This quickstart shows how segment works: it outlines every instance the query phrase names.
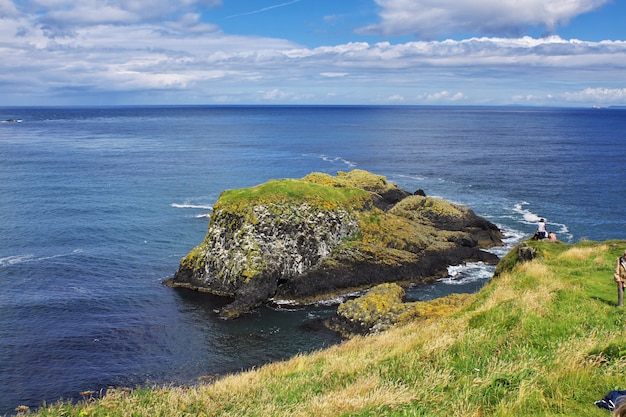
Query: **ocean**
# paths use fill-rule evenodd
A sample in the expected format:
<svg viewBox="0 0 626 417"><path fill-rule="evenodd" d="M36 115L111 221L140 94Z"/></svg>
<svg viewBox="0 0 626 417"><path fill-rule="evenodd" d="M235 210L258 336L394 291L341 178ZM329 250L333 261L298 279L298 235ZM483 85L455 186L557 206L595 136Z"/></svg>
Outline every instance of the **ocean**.
<svg viewBox="0 0 626 417"><path fill-rule="evenodd" d="M337 344L339 338L319 325L320 320L333 315L336 304L265 307L235 321L220 321L214 312L228 300L161 285L176 272L180 258L204 239L212 205L223 190L251 186L276 178L300 178L313 171L331 173L361 168L384 176L410 193L420 188L428 194L466 205L501 228L508 235L507 246L496 252L501 255L522 239L533 234L540 216L564 243L626 238L626 108L582 109L499 107L321 106L190 106L158 107L0 108L0 294L0 414L11 414L19 404L35 407L58 399L80 399L80 392L118 387L195 383L199 378L235 372ZM417 285L408 293L411 300L426 300L452 293L477 291L490 279L493 268L479 263L449 267L449 277L431 284Z"/></svg>

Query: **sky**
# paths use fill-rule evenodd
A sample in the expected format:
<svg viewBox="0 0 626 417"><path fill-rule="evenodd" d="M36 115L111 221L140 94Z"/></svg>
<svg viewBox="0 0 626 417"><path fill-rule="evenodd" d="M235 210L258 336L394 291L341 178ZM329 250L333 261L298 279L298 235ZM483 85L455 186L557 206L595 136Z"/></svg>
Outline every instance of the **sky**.
<svg viewBox="0 0 626 417"><path fill-rule="evenodd" d="M75 105L385 105L508 105L580 107L626 105L626 1L622 0L0 0L0 106Z"/></svg>

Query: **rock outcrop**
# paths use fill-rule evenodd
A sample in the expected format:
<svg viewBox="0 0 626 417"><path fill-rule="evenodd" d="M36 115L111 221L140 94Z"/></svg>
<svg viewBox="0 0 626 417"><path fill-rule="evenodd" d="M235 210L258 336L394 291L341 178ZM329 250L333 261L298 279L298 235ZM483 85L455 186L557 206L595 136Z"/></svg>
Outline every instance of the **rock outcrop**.
<svg viewBox="0 0 626 417"><path fill-rule="evenodd" d="M385 331L396 325L414 321L432 319L448 314L462 305L468 294L454 294L428 301L404 302L405 290L395 283L385 283L374 287L361 296L344 302L338 306L336 316L326 321L326 325L346 338Z"/></svg>
<svg viewBox="0 0 626 417"><path fill-rule="evenodd" d="M205 240L181 260L180 266L174 277L165 283L172 286L191 288L233 298L232 302L219 313L226 318L236 317L273 298L307 302L327 298L358 289L363 290L385 282L409 283L433 279L447 275L447 266L469 261L497 262L497 257L480 249L502 244L500 232L495 225L476 215L469 208L425 196L423 192L412 195L387 181L385 177L358 170L333 176L315 172L300 180L291 179L270 181L253 188L224 191L214 206Z"/></svg>

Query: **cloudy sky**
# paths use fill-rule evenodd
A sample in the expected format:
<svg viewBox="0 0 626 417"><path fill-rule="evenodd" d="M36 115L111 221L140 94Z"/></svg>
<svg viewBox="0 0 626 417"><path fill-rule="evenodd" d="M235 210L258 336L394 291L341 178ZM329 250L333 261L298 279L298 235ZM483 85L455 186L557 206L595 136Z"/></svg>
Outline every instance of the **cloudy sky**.
<svg viewBox="0 0 626 417"><path fill-rule="evenodd" d="M0 105L263 104L337 104L538 105L561 106L626 105L626 1L622 0L0 0Z"/></svg>

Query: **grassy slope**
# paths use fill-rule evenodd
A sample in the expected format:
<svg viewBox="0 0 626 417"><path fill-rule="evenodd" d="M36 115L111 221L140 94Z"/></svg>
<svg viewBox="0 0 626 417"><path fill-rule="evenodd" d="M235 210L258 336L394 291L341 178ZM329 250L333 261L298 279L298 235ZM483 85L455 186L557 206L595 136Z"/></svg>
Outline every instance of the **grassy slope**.
<svg viewBox="0 0 626 417"><path fill-rule="evenodd" d="M616 292L612 277L614 260L626 246L626 242L584 242L573 246L540 242L532 242L540 255L535 261L514 265L511 271L504 271L477 294L470 296L461 308L448 317L417 321L378 335L356 338L326 350L296 357L289 361L271 364L248 372L187 388L174 387L127 390L110 390L104 398L73 405L59 403L38 411L41 416L73 415L78 416L344 416L608 416L607 411L596 408L593 403L611 389L626 388L626 333L625 328L626 310L616 307Z"/></svg>

